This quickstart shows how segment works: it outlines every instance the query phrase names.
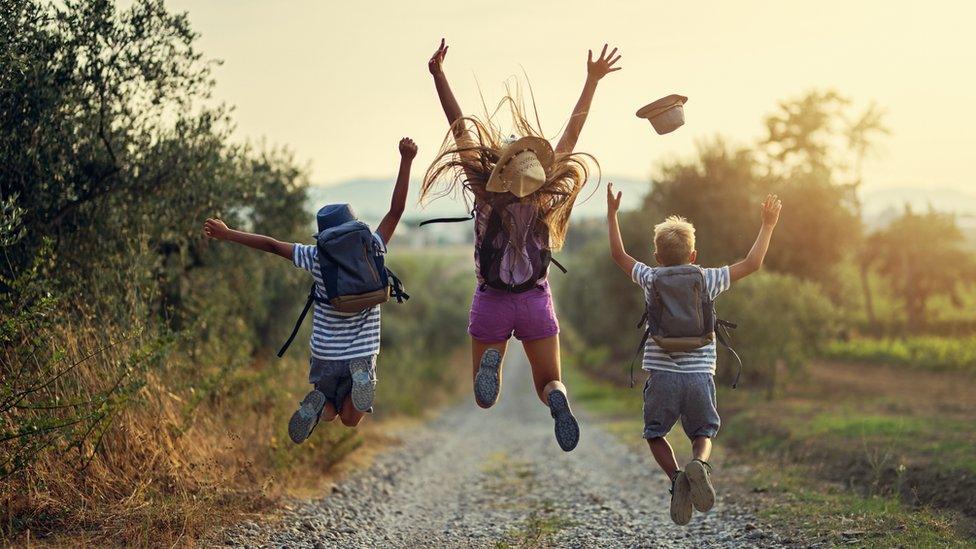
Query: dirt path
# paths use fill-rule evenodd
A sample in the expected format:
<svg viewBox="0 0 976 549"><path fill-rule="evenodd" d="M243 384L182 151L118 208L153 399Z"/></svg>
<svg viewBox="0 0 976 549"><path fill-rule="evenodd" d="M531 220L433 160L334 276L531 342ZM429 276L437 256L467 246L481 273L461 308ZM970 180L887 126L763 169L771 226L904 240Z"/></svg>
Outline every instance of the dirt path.
<svg viewBox="0 0 976 549"><path fill-rule="evenodd" d="M553 438L551 417L532 391L526 360L520 346L510 347L501 402L486 412L467 399L418 430L398 434L405 442L381 455L370 468L350 475L322 499L296 503L281 522L270 525L246 523L222 534L226 545L282 547L636 547L739 547L776 545L775 534L754 528L747 513L721 500L709 514L696 516L687 528L669 523L667 483L650 465L647 455L629 449L581 414L582 440L574 452L563 454Z"/></svg>

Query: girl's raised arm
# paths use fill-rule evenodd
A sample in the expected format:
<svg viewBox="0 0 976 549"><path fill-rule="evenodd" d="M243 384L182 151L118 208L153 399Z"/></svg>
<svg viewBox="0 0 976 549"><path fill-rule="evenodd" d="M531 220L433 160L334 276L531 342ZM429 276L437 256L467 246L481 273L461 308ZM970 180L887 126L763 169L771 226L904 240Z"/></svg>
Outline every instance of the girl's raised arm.
<svg viewBox="0 0 976 549"><path fill-rule="evenodd" d="M622 68L613 66L622 56L616 55L617 50L616 46L607 54L608 45L604 44L599 60L593 61L593 51L589 50L587 66L587 76L582 93L575 107L568 124L555 150L556 153L570 154L574 150L591 105L598 81L608 74Z"/></svg>
<svg viewBox="0 0 976 549"><path fill-rule="evenodd" d="M440 102L450 125L454 130L455 139L462 138L464 131L464 124L462 118L462 112L446 78L442 66L449 46L445 45L445 39L441 39L440 45L428 62L428 69L433 77Z"/></svg>

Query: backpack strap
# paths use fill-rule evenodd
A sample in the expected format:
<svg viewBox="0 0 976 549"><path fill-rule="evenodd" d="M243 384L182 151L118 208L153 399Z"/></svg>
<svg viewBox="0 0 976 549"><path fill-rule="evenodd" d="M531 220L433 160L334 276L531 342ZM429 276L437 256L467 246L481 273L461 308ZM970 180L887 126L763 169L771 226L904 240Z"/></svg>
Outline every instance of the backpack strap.
<svg viewBox="0 0 976 549"><path fill-rule="evenodd" d="M650 336L650 329L649 327L644 330L642 338L638 346L634 357L631 362L630 367L630 388L633 388L635 384L634 371L634 364L638 358L642 356L642 352Z"/></svg>
<svg viewBox="0 0 976 549"><path fill-rule="evenodd" d="M716 318L716 326L715 333L717 341L731 353L736 360L738 364L737 372L734 380L732 384L732 389L736 388L740 378L743 364L741 358L729 343L730 339L728 329L737 329L737 324L721 319Z"/></svg>
<svg viewBox="0 0 976 549"><path fill-rule="evenodd" d="M296 336L313 302L317 301L325 303L327 302L316 294L316 287L314 283L311 287L310 292L302 312L297 320L293 329L290 335L284 344L277 353L277 357L281 358Z"/></svg>
<svg viewBox="0 0 976 549"><path fill-rule="evenodd" d="M387 267L386 271L390 280L391 296L397 300L397 303L402 304L411 297L407 294L401 280L389 269Z"/></svg>
<svg viewBox="0 0 976 549"><path fill-rule="evenodd" d="M429 224L446 223L466 222L475 219L475 210L472 210L468 217L454 217L436 218L422 221L417 227L422 227Z"/></svg>
<svg viewBox="0 0 976 549"><path fill-rule="evenodd" d="M550 263L554 264L558 269L562 271L563 274L567 274L568 272L566 268L558 261L553 257L550 254Z"/></svg>

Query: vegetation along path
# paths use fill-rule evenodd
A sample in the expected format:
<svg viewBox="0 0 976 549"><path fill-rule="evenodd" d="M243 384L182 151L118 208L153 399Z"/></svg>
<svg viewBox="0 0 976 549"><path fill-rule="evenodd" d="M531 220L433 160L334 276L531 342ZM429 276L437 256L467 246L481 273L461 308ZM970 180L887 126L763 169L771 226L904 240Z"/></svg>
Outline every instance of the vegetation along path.
<svg viewBox="0 0 976 549"><path fill-rule="evenodd" d="M514 345L509 350L501 399L491 411L480 410L469 399L449 409L423 427L399 434L404 444L389 449L368 468L347 477L321 499L305 501L284 512L283 520L262 524L246 522L220 534L226 545L310 547L643 547L740 547L776 545L775 533L742 528L753 520L746 511L720 500L709 514L696 514L689 527L678 527L669 522L667 483L650 463L648 454L623 446L617 439L582 416L583 434L578 448L567 455L558 448L552 433L552 421L532 391L527 362L520 346Z"/></svg>

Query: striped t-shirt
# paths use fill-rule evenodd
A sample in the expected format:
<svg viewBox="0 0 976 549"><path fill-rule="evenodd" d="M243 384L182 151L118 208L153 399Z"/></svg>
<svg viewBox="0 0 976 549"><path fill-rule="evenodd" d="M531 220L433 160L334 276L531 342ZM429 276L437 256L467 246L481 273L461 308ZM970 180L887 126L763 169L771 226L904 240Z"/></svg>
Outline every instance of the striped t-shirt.
<svg viewBox="0 0 976 549"><path fill-rule="evenodd" d="M645 346L642 367L645 371L659 370L682 373L710 373L714 375L716 367L716 345L714 341L706 346L686 352L668 352L660 348L652 339L648 339ZM713 300L722 292L728 289L731 285L729 267L703 269L706 289ZM649 302L654 274L658 270L638 261L634 266L632 273L632 278L644 291L645 303Z"/></svg>
<svg viewBox="0 0 976 549"><path fill-rule="evenodd" d="M314 302L312 333L310 343L312 357L324 360L342 360L379 354L380 345L380 305L358 313L344 313L336 310L327 303ZM317 294L321 297L325 297L326 293L320 269L316 245L294 244L293 261L296 266L313 274ZM381 251L385 253L386 249L382 239L377 233L373 235L380 244Z"/></svg>

